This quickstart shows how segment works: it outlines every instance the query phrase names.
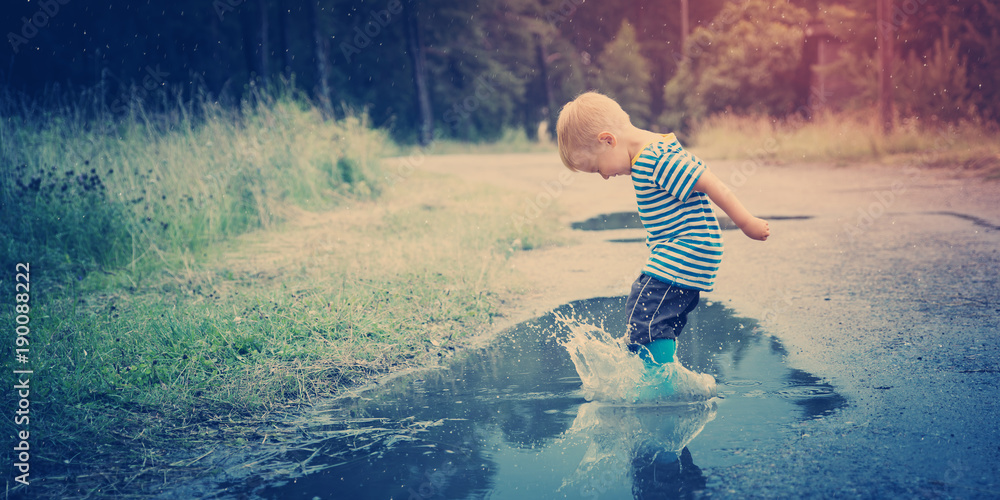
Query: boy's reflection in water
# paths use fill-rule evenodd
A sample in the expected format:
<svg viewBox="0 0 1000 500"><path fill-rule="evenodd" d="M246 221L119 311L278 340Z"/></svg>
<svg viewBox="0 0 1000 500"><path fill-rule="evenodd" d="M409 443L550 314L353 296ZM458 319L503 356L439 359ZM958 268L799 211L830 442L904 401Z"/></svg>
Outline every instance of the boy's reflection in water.
<svg viewBox="0 0 1000 500"><path fill-rule="evenodd" d="M690 452L684 446L679 455L662 450L644 450L636 455L632 463L632 490L634 497L638 500L684 499L695 498L697 492L706 488L706 480L700 468L695 465Z"/></svg>
<svg viewBox="0 0 1000 500"><path fill-rule="evenodd" d="M582 405L569 432L590 439L589 449L574 474L564 482L564 488L578 486L581 496L601 498L601 493L614 488L614 481L630 481L632 494L637 499L657 499L694 498L698 491L705 488L706 480L686 447L716 415L716 402L712 401L670 406L615 405L593 402ZM606 472L615 470L624 473L614 478Z"/></svg>

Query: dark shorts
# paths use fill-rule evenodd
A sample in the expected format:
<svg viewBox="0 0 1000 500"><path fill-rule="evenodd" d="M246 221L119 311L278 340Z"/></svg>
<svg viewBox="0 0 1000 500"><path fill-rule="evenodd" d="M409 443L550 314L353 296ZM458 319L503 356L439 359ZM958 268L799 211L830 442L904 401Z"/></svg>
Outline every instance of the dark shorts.
<svg viewBox="0 0 1000 500"><path fill-rule="evenodd" d="M632 285L631 291L626 303L627 323L627 333L630 344L639 344L644 345L658 339L676 339L686 324L688 314L699 304L699 291L683 288L658 280L642 273Z"/></svg>

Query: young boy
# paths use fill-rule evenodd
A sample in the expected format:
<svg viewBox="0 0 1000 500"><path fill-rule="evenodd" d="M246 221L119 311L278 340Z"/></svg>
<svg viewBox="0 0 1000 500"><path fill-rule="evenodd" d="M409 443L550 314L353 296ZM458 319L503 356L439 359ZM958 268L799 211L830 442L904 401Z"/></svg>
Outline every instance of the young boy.
<svg viewBox="0 0 1000 500"><path fill-rule="evenodd" d="M675 361L676 339L687 322L687 315L698 305L700 291L711 292L722 254L723 246L718 222L708 200L720 207L748 237L764 242L770 234L768 223L750 214L726 185L704 166L701 161L682 148L673 134L661 135L635 127L620 106L606 95L588 91L569 103L561 110L557 123L557 142L562 161L570 170L598 174L607 179L620 175L630 175L635 189L639 215L647 233L646 239L650 254L640 276L633 284L627 302L629 348L652 367Z"/></svg>

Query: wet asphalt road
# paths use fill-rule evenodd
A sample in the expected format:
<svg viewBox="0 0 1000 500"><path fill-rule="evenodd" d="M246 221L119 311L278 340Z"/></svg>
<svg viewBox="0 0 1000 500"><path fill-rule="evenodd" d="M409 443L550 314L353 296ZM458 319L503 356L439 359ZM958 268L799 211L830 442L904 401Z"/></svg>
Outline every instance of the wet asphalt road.
<svg viewBox="0 0 1000 500"><path fill-rule="evenodd" d="M788 364L824 378L849 402L834 415L801 423L791 439L760 439L751 462L712 472L705 495L717 498L1000 498L1000 239L1000 181L956 177L954 172L910 166L871 166L763 165L750 162L709 162L710 168L731 187L754 214L771 218L772 238L765 243L751 241L736 231L725 231L726 251L715 291L704 297L733 307L739 314L759 319L767 333L777 336L789 351ZM555 155L511 155L486 157L433 157L422 168L525 190L524 217L553 209L566 224L604 213L635 210L628 179L602 180L596 176L568 178ZM629 240L636 232L590 233L563 247L525 253L511 264L539 278L520 303L513 300L511 322L524 319L572 299L622 294L645 258L644 244L607 242L612 238Z"/></svg>
<svg viewBox="0 0 1000 500"><path fill-rule="evenodd" d="M762 214L813 215L812 220L772 222L775 236L763 253L741 238L728 237L726 272L720 275L717 292L740 310L763 319L766 328L783 341L790 351L790 363L828 379L851 403L835 416L803 425L798 438L783 443L761 443L768 460L728 470L713 486L722 496L909 498L1000 498L1000 354L997 343L1000 330L1000 186L997 182L948 178L944 171L892 168L795 169L771 168L745 183L747 199ZM746 187L760 180L755 193Z"/></svg>

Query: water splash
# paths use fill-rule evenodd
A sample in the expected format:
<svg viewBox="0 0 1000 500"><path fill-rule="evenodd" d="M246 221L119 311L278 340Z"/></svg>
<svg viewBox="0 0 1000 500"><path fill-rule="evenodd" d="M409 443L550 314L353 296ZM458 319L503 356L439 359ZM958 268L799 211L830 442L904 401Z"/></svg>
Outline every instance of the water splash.
<svg viewBox="0 0 1000 500"><path fill-rule="evenodd" d="M557 314L555 319L567 327L570 333L559 342L568 352L582 382L584 397L591 401L617 402L621 403L682 402L704 401L717 396L716 381L712 375L693 372L676 361L650 369L640 358L628 350L624 337L615 338L603 328L584 323L576 319Z"/></svg>

